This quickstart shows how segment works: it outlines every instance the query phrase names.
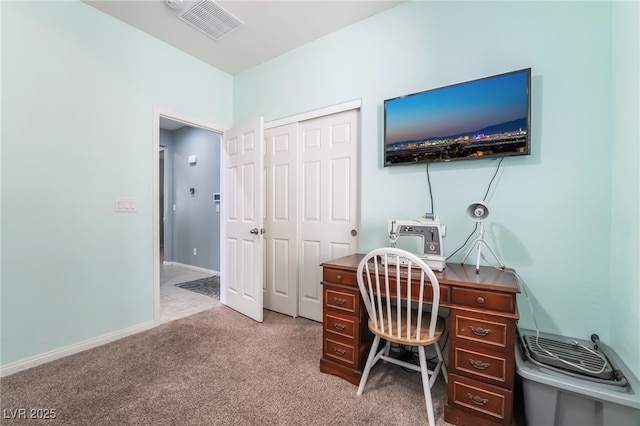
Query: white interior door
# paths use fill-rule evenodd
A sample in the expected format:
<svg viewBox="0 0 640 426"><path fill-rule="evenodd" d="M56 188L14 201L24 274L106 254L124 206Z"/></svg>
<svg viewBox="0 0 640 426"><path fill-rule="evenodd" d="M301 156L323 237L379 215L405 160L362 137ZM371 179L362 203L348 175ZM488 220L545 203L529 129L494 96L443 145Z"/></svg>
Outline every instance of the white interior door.
<svg viewBox="0 0 640 426"><path fill-rule="evenodd" d="M265 274L264 307L271 310L295 317L298 313L297 306L298 265L297 240L297 141L298 123L294 123L265 130L265 226L267 230L265 241Z"/></svg>
<svg viewBox="0 0 640 426"><path fill-rule="evenodd" d="M223 217L221 230L223 245L221 252L221 302L260 323L263 319L263 254L264 250L263 223L263 119L260 117L224 133L221 157L221 204Z"/></svg>
<svg viewBox="0 0 640 426"><path fill-rule="evenodd" d="M322 306L323 300L321 263L328 260L357 252L358 248L359 216L358 208L359 198L358 168L359 148L359 111L355 109L302 122L299 125L299 220L298 303L300 316L322 322Z"/></svg>

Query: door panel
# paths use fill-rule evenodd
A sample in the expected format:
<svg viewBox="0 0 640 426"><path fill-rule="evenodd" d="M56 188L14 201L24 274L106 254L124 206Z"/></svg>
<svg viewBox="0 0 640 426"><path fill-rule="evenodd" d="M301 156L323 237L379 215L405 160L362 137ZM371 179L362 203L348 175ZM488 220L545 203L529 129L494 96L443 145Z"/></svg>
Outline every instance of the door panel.
<svg viewBox="0 0 640 426"><path fill-rule="evenodd" d="M321 276L318 278L317 267L320 263L321 255L321 248L322 242L319 240L301 240L300 262L299 285L300 306L315 306L322 303L322 289L320 285ZM308 309L304 310L300 309L300 315L308 318L314 313Z"/></svg>
<svg viewBox="0 0 640 426"><path fill-rule="evenodd" d="M222 153L221 205L223 216L223 239L224 249L221 254L221 302L259 322L263 321L263 262L264 244L263 237L259 230L263 228L263 172L263 154L262 150L263 130L262 117L225 132Z"/></svg>
<svg viewBox="0 0 640 426"><path fill-rule="evenodd" d="M327 260L357 252L358 248L359 213L357 209L359 200L358 187L358 162L359 154L358 143L359 139L358 130L359 110L351 110L299 123L299 134L301 151L299 157L301 176L300 206L302 210L299 221L300 266L299 273L299 315L318 321L322 321L322 271L319 264Z"/></svg>
<svg viewBox="0 0 640 426"><path fill-rule="evenodd" d="M351 216L351 204L350 200L351 196L349 183L350 179L350 174L352 166L350 157L331 160L330 170L331 182L331 192L333 195L330 200L331 204L330 209L330 216L329 220L333 223L344 223L349 224Z"/></svg>
<svg viewBox="0 0 640 426"><path fill-rule="evenodd" d="M321 182L321 161L308 161L302 165L303 170L302 181L302 193L301 195L303 211L302 217L304 222L308 223L319 223L321 220L321 195L322 191Z"/></svg>
<svg viewBox="0 0 640 426"><path fill-rule="evenodd" d="M298 295L297 281L298 277L297 249L297 184L297 138L298 124L294 123L265 131L265 214L266 236L264 308L296 317L298 313L297 301Z"/></svg>

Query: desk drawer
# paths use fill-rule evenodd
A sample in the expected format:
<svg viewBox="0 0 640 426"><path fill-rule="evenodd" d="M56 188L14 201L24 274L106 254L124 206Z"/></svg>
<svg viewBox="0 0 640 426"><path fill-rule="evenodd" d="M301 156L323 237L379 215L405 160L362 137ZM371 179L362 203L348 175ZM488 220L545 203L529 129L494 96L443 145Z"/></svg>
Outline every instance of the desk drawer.
<svg viewBox="0 0 640 426"><path fill-rule="evenodd" d="M324 357L344 364L357 370L356 359L357 351L353 344L348 344L325 337L324 342Z"/></svg>
<svg viewBox="0 0 640 426"><path fill-rule="evenodd" d="M473 378L480 380L488 381L496 385L512 389L514 377L514 365L510 360L513 356L504 354L500 351L488 353L486 350L479 351L471 347L467 347L459 345L451 348L453 351L453 355L450 359L450 371L455 374L462 373Z"/></svg>
<svg viewBox="0 0 640 426"><path fill-rule="evenodd" d="M451 303L454 305L467 306L480 309L512 313L516 313L516 297L510 294L499 293L455 287L451 289Z"/></svg>
<svg viewBox="0 0 640 426"><path fill-rule="evenodd" d="M513 396L512 391L453 374L449 374L448 399L448 404L462 408L466 411L470 411L479 417L488 419L507 425L511 424L512 418Z"/></svg>
<svg viewBox="0 0 640 426"><path fill-rule="evenodd" d="M356 339L358 327L359 325L356 317L349 316L345 316L329 313L325 311L323 324L324 322L325 332L348 339Z"/></svg>
<svg viewBox="0 0 640 426"><path fill-rule="evenodd" d="M515 326L513 321L501 319L500 317L494 317L487 315L466 315L460 311L452 311L452 317L453 331L455 338L473 342L486 344L508 350L512 350L514 342Z"/></svg>
<svg viewBox="0 0 640 426"><path fill-rule="evenodd" d="M357 316L359 311L360 293L353 291L349 291L349 289L340 289L336 287L328 286L324 286L324 301L325 307L339 310Z"/></svg>
<svg viewBox="0 0 640 426"><path fill-rule="evenodd" d="M337 284L348 285L358 287L356 272L352 272L327 268L323 268L323 280L328 282Z"/></svg>

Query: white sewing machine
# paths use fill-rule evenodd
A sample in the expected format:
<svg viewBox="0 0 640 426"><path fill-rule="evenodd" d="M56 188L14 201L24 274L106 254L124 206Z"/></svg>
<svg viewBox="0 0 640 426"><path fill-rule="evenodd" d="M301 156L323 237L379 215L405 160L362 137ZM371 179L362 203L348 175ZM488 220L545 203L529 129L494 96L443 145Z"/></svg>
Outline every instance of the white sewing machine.
<svg viewBox="0 0 640 426"><path fill-rule="evenodd" d="M446 232L446 227L440 224L438 217L432 214L427 214L425 218L412 220L388 220L388 226L389 238L392 247L395 247L399 238L405 236L418 237L422 238L422 252L416 254L421 258L434 270L441 271L445 269L446 262L444 256L443 242Z"/></svg>

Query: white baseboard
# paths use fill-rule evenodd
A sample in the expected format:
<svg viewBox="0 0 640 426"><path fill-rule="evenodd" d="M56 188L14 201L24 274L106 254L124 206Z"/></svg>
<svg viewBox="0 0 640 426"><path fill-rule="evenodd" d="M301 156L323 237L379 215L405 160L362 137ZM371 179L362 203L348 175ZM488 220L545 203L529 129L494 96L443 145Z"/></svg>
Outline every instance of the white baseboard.
<svg viewBox="0 0 640 426"><path fill-rule="evenodd" d="M179 262L168 261L164 261L163 264L171 266L171 265L180 267L200 272L207 273L213 275L220 275L220 272L191 265L179 263Z"/></svg>
<svg viewBox="0 0 640 426"><path fill-rule="evenodd" d="M2 366L0 366L0 377L4 377L27 369L59 359L80 352L103 345L122 338L153 328L155 326L153 320L134 326L93 338L88 340L31 357Z"/></svg>

